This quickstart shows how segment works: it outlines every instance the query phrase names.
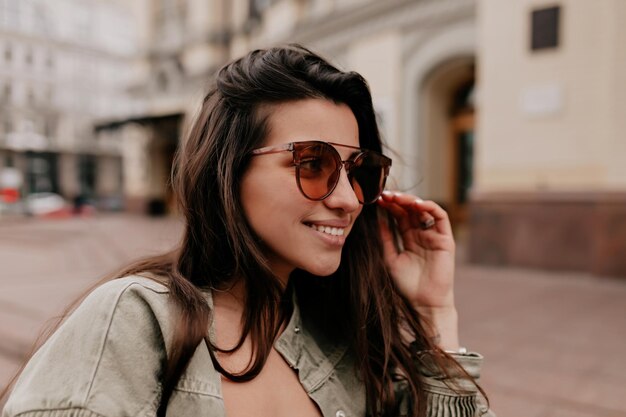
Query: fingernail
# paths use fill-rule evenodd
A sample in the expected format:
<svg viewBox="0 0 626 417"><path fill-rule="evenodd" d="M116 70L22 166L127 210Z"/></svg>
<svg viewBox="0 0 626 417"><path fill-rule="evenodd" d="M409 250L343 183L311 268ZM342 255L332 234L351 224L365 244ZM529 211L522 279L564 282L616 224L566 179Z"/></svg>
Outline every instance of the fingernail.
<svg viewBox="0 0 626 417"><path fill-rule="evenodd" d="M423 200L419 198L416 198L415 202L419 204L424 202L423 201Z"/></svg>
<svg viewBox="0 0 626 417"><path fill-rule="evenodd" d="M391 191L385 190L382 193L382 195L389 197L393 195L393 193Z"/></svg>

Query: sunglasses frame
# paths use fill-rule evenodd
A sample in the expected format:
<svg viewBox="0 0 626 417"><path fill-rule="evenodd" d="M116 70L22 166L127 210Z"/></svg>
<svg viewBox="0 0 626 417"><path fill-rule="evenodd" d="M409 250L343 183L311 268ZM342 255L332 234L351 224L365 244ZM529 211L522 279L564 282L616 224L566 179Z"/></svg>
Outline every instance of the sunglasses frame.
<svg viewBox="0 0 626 417"><path fill-rule="evenodd" d="M258 148L251 151L251 155L254 156L285 152L292 152L293 163L296 168L296 179L297 185L302 195L306 198L313 201L319 201L323 200L332 194L339 182L340 175L336 176L336 180L333 185L324 195L318 198L312 198L305 193L301 184L300 171L301 160L298 151L312 146L319 145L329 146L333 151L332 155L335 160L337 168L335 171L338 175L344 166L347 174L350 175L350 171L356 162L367 154L373 154L382 160L383 177L380 191L376 197L370 201L358 201L362 204L372 204L382 194L392 163L391 159L379 152L367 149L342 144L313 140L315 141L306 141L292 142L280 145L270 146ZM335 147L339 147L351 149L359 152L353 154L348 160L342 160L341 156Z"/></svg>

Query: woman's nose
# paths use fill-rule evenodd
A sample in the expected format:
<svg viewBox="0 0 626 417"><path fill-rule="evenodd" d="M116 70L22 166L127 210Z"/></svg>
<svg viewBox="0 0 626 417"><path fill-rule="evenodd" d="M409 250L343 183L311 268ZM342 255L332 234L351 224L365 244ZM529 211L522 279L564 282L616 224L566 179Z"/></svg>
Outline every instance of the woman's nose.
<svg viewBox="0 0 626 417"><path fill-rule="evenodd" d="M334 190L324 201L329 208L339 208L348 213L355 211L359 208L360 204L348 177L346 169L341 169L338 182Z"/></svg>

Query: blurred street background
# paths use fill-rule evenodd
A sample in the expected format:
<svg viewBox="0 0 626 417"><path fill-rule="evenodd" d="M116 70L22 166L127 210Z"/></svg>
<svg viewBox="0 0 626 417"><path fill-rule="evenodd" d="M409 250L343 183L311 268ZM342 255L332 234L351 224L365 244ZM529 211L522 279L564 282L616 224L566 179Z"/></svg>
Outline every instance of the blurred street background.
<svg viewBox="0 0 626 417"><path fill-rule="evenodd" d="M626 350L626 286L623 281L593 277L586 273L561 273L512 268L478 266L460 262L456 279L462 343L470 349L485 355L485 361L481 383L488 394L493 408L500 416L541 417L617 417L626 415L626 362L623 357ZM57 220L31 220L0 225L0 262L3 272L0 282L0 385L4 385L13 375L42 329L53 324L64 308L103 276L135 258L164 251L176 243L182 230L180 220L173 217L158 219L128 214L114 214Z"/></svg>
<svg viewBox="0 0 626 417"><path fill-rule="evenodd" d="M298 41L328 57L341 68L361 72L369 82L382 133L394 162L389 186L440 202L449 212L460 247L457 297L462 316L462 342L485 355L484 385L500 416L626 416L626 87L626 0L54 0L0 0L0 388L5 384L45 324L100 277L139 256L156 253L176 244L181 225L168 179L175 152L216 70L251 49Z"/></svg>

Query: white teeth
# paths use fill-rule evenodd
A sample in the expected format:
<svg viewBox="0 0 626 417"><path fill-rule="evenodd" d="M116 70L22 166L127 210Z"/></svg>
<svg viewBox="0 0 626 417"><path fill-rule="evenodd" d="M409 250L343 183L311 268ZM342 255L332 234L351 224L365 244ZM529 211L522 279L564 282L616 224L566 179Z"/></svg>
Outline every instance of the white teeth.
<svg viewBox="0 0 626 417"><path fill-rule="evenodd" d="M335 236L343 236L346 229L342 228L341 228L326 226L311 224L310 227L317 231Z"/></svg>

